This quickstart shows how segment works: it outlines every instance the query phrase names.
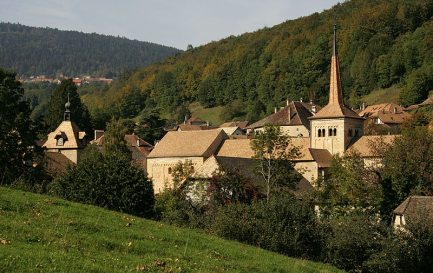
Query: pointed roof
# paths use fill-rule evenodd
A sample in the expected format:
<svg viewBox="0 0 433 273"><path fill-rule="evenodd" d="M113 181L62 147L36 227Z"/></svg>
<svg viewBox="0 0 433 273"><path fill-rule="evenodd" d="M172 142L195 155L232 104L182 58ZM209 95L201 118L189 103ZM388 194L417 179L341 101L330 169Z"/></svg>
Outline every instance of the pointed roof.
<svg viewBox="0 0 433 273"><path fill-rule="evenodd" d="M317 113L314 117L310 117L310 119L329 118L346 117L351 118L364 119L352 110L346 107L343 102L343 93L341 79L339 64L338 54L336 42L336 25L334 25L333 54L331 60L330 86L329 93L329 100L328 104Z"/></svg>
<svg viewBox="0 0 433 273"><path fill-rule="evenodd" d="M84 148L84 144L83 140L85 136L85 132L81 132L78 126L73 122L69 120L64 120L53 132L49 133L47 141L43 145L44 148L51 149L73 149ZM65 140L62 146L58 146L57 139L61 137Z"/></svg>

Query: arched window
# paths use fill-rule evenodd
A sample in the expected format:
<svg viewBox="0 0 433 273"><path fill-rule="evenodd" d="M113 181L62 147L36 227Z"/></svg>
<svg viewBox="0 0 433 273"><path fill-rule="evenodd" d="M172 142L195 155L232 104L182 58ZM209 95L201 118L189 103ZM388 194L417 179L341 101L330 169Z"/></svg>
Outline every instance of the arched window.
<svg viewBox="0 0 433 273"><path fill-rule="evenodd" d="M322 129L318 129L318 137L322 137L321 130Z"/></svg>
<svg viewBox="0 0 433 273"><path fill-rule="evenodd" d="M335 127L333 130L333 136L337 136L337 130Z"/></svg>
<svg viewBox="0 0 433 273"><path fill-rule="evenodd" d="M333 136L333 132L332 128L329 128L328 132L328 136Z"/></svg>
<svg viewBox="0 0 433 273"><path fill-rule="evenodd" d="M325 129L322 129L322 137L325 137Z"/></svg>
<svg viewBox="0 0 433 273"><path fill-rule="evenodd" d="M172 168L170 166L168 169L168 174L171 174L172 172Z"/></svg>

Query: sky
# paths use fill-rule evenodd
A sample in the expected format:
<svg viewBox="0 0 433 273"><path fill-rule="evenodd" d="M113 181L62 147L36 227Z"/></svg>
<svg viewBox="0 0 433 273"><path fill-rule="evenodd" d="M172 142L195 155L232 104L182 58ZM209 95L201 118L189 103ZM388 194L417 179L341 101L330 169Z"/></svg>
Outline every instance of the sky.
<svg viewBox="0 0 433 273"><path fill-rule="evenodd" d="M90 33L97 33L124 37L171 46L181 49L186 49L187 45L199 46L212 41L216 41L231 35L237 35L247 32L251 32L264 27L271 27L285 21L328 9L340 1L332 0L172 0L0 0L0 21L17 23L32 26L57 28L63 30L75 30Z"/></svg>

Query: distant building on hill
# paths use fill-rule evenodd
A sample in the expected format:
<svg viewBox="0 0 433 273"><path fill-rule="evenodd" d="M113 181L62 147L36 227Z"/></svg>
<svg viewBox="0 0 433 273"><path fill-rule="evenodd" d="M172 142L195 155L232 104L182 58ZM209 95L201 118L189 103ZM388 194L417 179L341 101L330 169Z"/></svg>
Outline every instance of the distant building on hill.
<svg viewBox="0 0 433 273"><path fill-rule="evenodd" d="M399 126L410 119L412 115L406 111L402 106L392 103L384 103L382 104L372 105L367 107L359 112L359 116L366 118L365 125L365 129L370 133L393 133L398 131Z"/></svg>

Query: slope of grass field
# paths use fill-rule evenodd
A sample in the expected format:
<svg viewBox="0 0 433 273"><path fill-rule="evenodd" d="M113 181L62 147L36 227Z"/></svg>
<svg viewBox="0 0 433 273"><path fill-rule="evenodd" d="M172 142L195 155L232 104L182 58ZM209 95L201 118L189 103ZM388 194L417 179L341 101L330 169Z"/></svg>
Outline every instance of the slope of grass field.
<svg viewBox="0 0 433 273"><path fill-rule="evenodd" d="M290 258L257 248L203 234L199 232L175 227L91 206L74 203L51 197L0 187L0 272L342 272L328 265Z"/></svg>
<svg viewBox="0 0 433 273"><path fill-rule="evenodd" d="M378 89L374 90L369 94L363 97L362 100L366 105L371 105L385 103L394 103L399 104L400 88L395 85L385 89Z"/></svg>

